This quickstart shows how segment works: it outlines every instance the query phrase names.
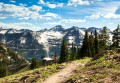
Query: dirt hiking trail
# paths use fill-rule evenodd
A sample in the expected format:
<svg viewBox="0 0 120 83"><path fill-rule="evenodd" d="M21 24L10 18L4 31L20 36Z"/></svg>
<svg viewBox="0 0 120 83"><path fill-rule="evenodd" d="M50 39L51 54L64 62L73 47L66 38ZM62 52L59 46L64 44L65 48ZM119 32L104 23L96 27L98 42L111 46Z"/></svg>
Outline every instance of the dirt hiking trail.
<svg viewBox="0 0 120 83"><path fill-rule="evenodd" d="M84 66L86 64L79 62L72 62L68 64L67 67L66 67L58 72L54 74L53 74L47 78L46 77L45 81L41 82L44 83L61 83L62 82L71 75L72 75L74 70L78 67L80 66Z"/></svg>

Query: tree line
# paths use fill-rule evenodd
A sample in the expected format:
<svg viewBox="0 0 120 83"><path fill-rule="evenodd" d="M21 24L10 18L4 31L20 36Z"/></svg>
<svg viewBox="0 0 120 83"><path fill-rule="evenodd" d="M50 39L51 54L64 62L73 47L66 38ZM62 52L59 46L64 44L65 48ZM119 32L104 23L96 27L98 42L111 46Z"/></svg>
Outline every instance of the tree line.
<svg viewBox="0 0 120 83"><path fill-rule="evenodd" d="M117 29L116 29L111 33L113 34L112 43L111 43L109 39L110 37L109 31L108 30L106 26L103 27L101 31L100 29L100 33L99 35L96 29L95 29L94 33L90 32L92 33L88 33L87 29L85 32L85 35L83 40L81 48L75 47L73 43L72 44L71 50L69 51L68 52L67 42L64 40L62 41L61 48L60 56L59 61L61 63L68 61L69 61L82 58L85 57L93 57L97 54L98 54L103 51L106 50L112 49L115 48L120 48L120 27L118 23Z"/></svg>

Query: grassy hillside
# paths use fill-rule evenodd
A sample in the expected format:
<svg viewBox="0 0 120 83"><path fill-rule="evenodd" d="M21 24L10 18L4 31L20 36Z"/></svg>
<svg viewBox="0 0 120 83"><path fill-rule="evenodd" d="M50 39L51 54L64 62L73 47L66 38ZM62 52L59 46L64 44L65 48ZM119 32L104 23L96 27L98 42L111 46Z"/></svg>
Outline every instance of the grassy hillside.
<svg viewBox="0 0 120 83"><path fill-rule="evenodd" d="M15 83L23 83L25 81L28 83L35 82L39 80L39 82L44 80L46 78L53 73L54 73L65 67L67 64L63 63L65 64L55 64L57 65L54 64L49 66L38 68L34 70L30 70L25 72L12 75L5 77L0 79L0 83L12 83L10 82Z"/></svg>
<svg viewBox="0 0 120 83"><path fill-rule="evenodd" d="M5 62L9 65L14 64L18 65L19 64L26 62L27 60L15 52L9 48L5 46L5 45L0 43L0 61L4 61Z"/></svg>
<svg viewBox="0 0 120 83"><path fill-rule="evenodd" d="M5 44L0 43L0 68L3 69L1 68L5 65L7 65L8 73L8 75L13 74L24 68L29 65L28 59L27 61L24 57L23 57L12 50L4 45Z"/></svg>
<svg viewBox="0 0 120 83"><path fill-rule="evenodd" d="M83 66L77 67L77 69L73 72L74 74L72 75L63 82L66 83L119 83L120 79L120 53L118 53L114 51L110 50L112 51L106 51L99 54L91 60L89 59L91 58L87 58L79 60L73 61L74 62L79 62L83 63L83 65ZM40 82L44 80L49 76L54 73L59 71L61 69L67 66L67 64L65 63L63 64L56 64L56 65L54 64L49 66L43 67L33 70L28 71L21 73L20 73L5 77L0 79L0 83L4 82L5 83L15 82L16 83L21 83L25 81L28 83L35 82L35 83ZM84 63L85 64L87 65L84 66Z"/></svg>
<svg viewBox="0 0 120 83"><path fill-rule="evenodd" d="M77 63L81 63L81 65L83 65L87 63L89 61L90 61L91 58L85 58L83 59L78 60L71 62L70 62L59 64L54 64L47 66L35 69L36 70L31 70L16 74L5 77L0 79L0 83L2 82L7 83L12 83L10 82L15 83L22 83L26 81L28 83L35 82L36 83L40 83L45 80L48 76L52 75L52 74L57 72L64 68L65 68L71 63L75 63L73 64Z"/></svg>
<svg viewBox="0 0 120 83"><path fill-rule="evenodd" d="M116 53L115 51L106 51L102 53L98 55L97 54L95 58L93 58L93 60L87 63L88 64L83 67L80 67L74 72L75 74L68 78L66 82L67 83L90 83L88 82L97 83L119 83L120 81L120 53Z"/></svg>

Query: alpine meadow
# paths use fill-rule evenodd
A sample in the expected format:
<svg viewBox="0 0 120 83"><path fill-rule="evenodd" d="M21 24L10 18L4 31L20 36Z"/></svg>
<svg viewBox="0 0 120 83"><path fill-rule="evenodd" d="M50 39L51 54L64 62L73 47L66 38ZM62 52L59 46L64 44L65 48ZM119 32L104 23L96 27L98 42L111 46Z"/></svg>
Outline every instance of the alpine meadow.
<svg viewBox="0 0 120 83"><path fill-rule="evenodd" d="M0 83L120 83L120 0L0 0Z"/></svg>

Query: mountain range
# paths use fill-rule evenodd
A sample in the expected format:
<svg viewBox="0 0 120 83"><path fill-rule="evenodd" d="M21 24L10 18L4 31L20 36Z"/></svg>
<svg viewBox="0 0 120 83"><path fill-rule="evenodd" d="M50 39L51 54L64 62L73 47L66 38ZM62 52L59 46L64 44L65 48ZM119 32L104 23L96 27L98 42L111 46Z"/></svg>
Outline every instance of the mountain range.
<svg viewBox="0 0 120 83"><path fill-rule="evenodd" d="M94 35L94 30L96 29L98 33L99 34L101 30L101 28L92 27L86 28L83 27L81 28L74 26L70 28L66 29L62 27L64 26L58 25L54 27L49 29L44 29L37 31L33 31L28 29L24 29L18 30L12 28L10 29L6 29L0 28L0 41L6 45L10 48L17 52L17 53L22 55L27 58L30 58L34 56L38 58L39 58L47 53L51 55L53 55L55 52L56 51L59 56L60 51L61 41L63 39L65 39L66 40L69 46L71 46L72 43L77 46L81 46L82 45L82 41L84 37L85 31L86 30L90 33L92 32ZM108 30L110 34L110 40L112 39L112 35L110 30L108 28Z"/></svg>

